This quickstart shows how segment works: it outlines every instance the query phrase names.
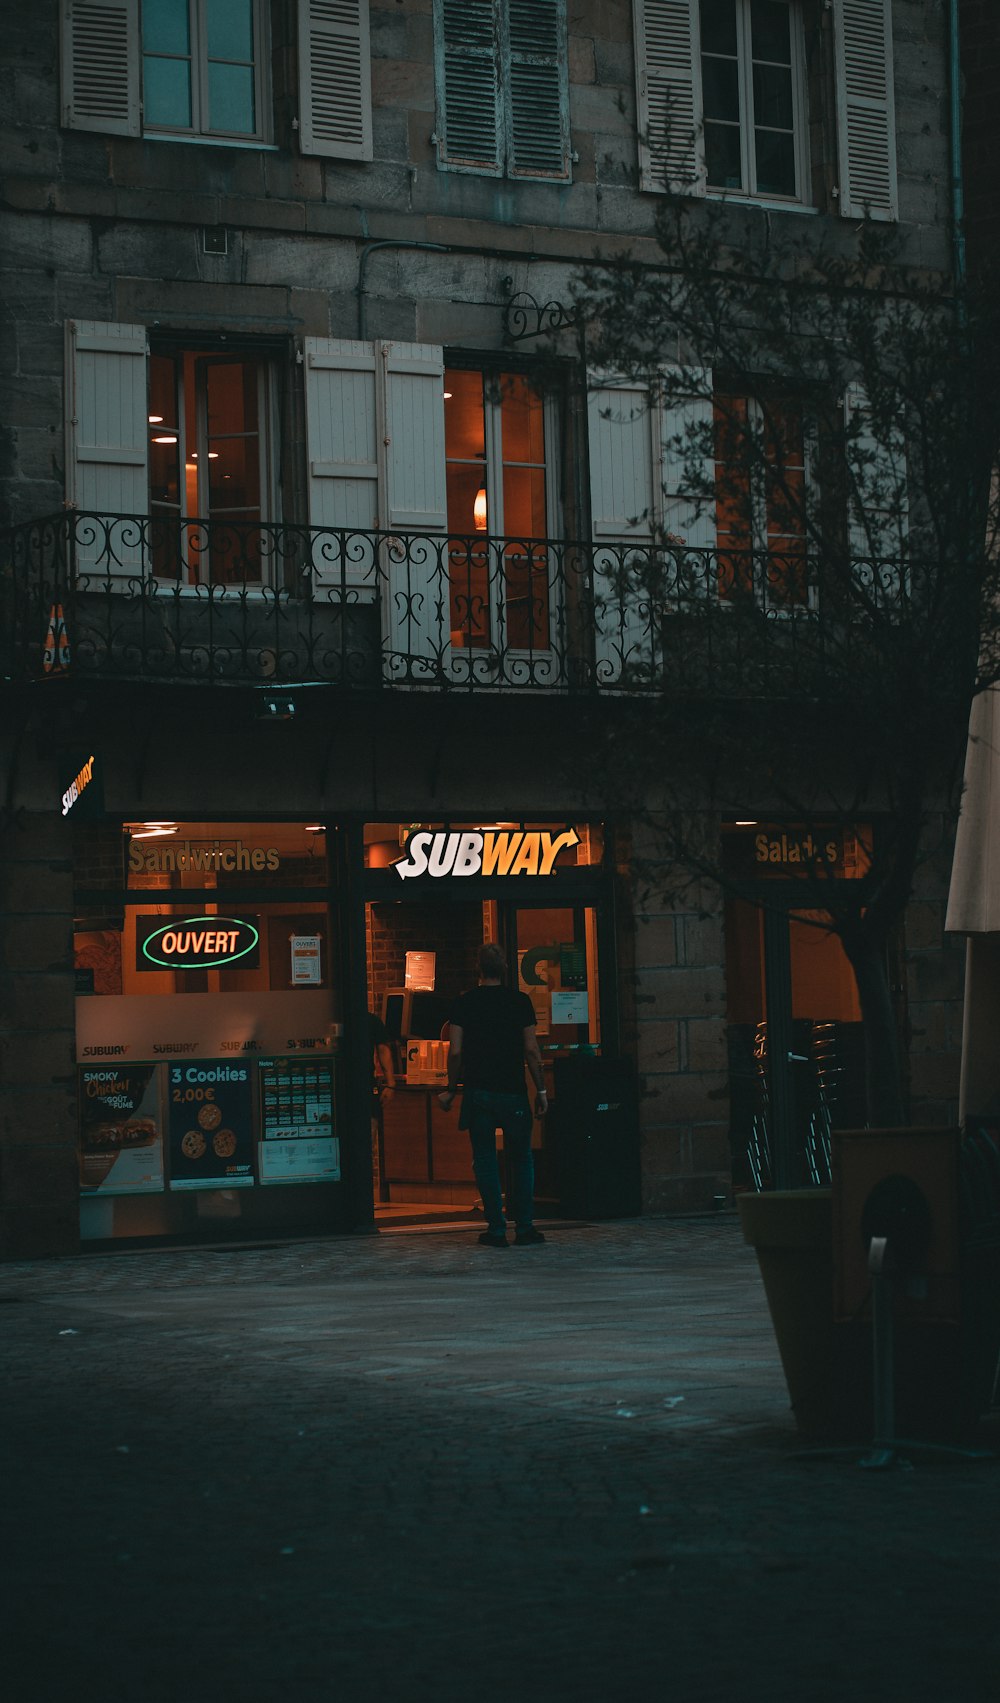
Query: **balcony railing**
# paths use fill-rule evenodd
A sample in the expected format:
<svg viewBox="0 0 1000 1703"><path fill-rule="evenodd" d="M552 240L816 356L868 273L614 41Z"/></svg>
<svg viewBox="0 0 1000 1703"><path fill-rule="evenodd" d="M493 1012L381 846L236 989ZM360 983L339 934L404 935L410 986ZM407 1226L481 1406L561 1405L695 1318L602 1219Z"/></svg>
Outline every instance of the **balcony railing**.
<svg viewBox="0 0 1000 1703"><path fill-rule="evenodd" d="M290 525L241 525L69 512L15 528L3 536L0 560L0 663L7 678L26 679L70 667L77 676L150 682L285 685L318 683L346 689L402 688L458 691L646 693L782 698L821 691L833 655L853 639L844 616L826 608L803 555L689 549L682 544L590 543L341 530ZM899 596L899 573L868 567L872 597Z"/></svg>

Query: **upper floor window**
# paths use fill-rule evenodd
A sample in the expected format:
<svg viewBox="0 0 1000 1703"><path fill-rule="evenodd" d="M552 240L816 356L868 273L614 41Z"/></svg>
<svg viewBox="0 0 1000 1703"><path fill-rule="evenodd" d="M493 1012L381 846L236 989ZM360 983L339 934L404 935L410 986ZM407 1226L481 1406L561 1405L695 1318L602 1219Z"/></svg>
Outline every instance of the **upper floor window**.
<svg viewBox="0 0 1000 1703"><path fill-rule="evenodd" d="M266 62L262 51L263 21L260 0L142 0L141 11L144 128L247 138L262 137L264 117L261 86Z"/></svg>
<svg viewBox="0 0 1000 1703"><path fill-rule="evenodd" d="M706 179L709 188L744 192L749 195L803 198L804 180L803 158L804 102L799 12L784 0L700 0L701 61Z"/></svg>
<svg viewBox="0 0 1000 1703"><path fill-rule="evenodd" d="M278 141L296 138L300 153L360 161L372 158L372 115L368 0L288 0L298 45L297 65L281 39L271 42L269 0L62 0L61 81L61 122L68 127L111 134L264 145L271 142L275 129L272 96L272 46L277 107L292 107L296 124Z"/></svg>
<svg viewBox="0 0 1000 1703"><path fill-rule="evenodd" d="M437 0L435 12L438 162L445 168L495 176L565 178L570 177L566 19L565 0Z"/></svg>
<svg viewBox="0 0 1000 1703"><path fill-rule="evenodd" d="M806 427L800 402L788 398L762 399L716 390L713 402L717 592L724 601L750 596L771 610L804 605L810 601L806 532L807 488Z"/></svg>
<svg viewBox="0 0 1000 1703"><path fill-rule="evenodd" d="M516 649L539 650L549 646L551 588L547 550L543 542L557 531L554 470L551 465L554 434L552 407L538 387L524 374L447 368L444 381L446 481L448 529L453 541L449 547L451 643L458 648L483 648L501 642ZM502 541L491 549L489 539Z"/></svg>
<svg viewBox="0 0 1000 1703"><path fill-rule="evenodd" d="M820 30L818 0L633 0L641 188L687 195L726 195L803 205L811 199L807 62L818 67L816 80L831 79L835 93L836 136L815 140L817 179L821 180L835 154L837 163L831 203L844 217L891 220L898 217L893 80L892 0L826 0L824 10L832 11L832 31Z"/></svg>
<svg viewBox="0 0 1000 1703"><path fill-rule="evenodd" d="M271 430L273 415L270 363L251 351L185 350L152 351L149 362L149 511L152 519L167 523L151 529L152 571L180 583L263 583L265 572L260 525L271 517Z"/></svg>

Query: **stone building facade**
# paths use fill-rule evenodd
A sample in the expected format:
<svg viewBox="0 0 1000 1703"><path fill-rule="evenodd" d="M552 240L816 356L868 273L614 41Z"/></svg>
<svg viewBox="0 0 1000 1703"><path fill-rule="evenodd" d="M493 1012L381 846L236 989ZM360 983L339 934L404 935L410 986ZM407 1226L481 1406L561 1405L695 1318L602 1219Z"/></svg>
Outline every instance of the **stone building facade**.
<svg viewBox="0 0 1000 1703"><path fill-rule="evenodd" d="M0 975L0 1246L7 1254L71 1249L89 1238L371 1224L381 1204L373 1182L365 1008L384 994L379 957L396 901L375 829L579 827L590 861L560 864L545 901L564 950L559 983L542 981L554 1058L625 1058L638 1093L621 1164L638 1163L642 1188L625 1211L709 1211L749 1179L733 1098L734 1020L732 917L718 891L658 900L635 875L646 829L616 803L591 757L595 724L619 711L597 631L582 662L565 613L582 567L565 541L593 541L601 477L568 342L563 389L533 364L539 340L595 250L658 264L654 215L668 192L725 202L734 247L774 224L847 249L866 210L897 226L904 252L930 270L951 266L947 7L937 0L773 1L762 45L744 0L537 0L249 0L216 17L201 0L45 0L7 20L0 67L3 192L0 477L9 617L4 643ZM117 856L95 874L89 812L128 844L147 831L268 845L267 825L326 834L321 897L338 1174L321 1170L318 1188L262 1189L259 1154L240 1181L185 1193L161 1168L138 1205L97 1185L80 1209L81 1077L84 1059L80 1005L94 1005L81 938L117 929L136 900ZM943 935L947 841L921 872L899 951L898 1000L916 1122L954 1115L962 955ZM528 903L512 875L483 888L466 933L499 927L518 954L537 950ZM771 152L756 150L748 102L766 61L775 103ZM551 550L476 548L481 492L492 508L484 536L551 541ZM617 1150L613 1143L576 1200L599 1213ZM94 756L99 783L62 813L77 762ZM262 885L243 908L295 910L291 872L275 898ZM414 910L391 953L435 943ZM442 394L479 423L476 445L445 420ZM739 801L741 819L769 823L775 803L762 793ZM235 503L209 464L233 456ZM263 1099L242 1114L263 1152ZM415 539L432 541L433 572L421 581ZM704 147L684 127L705 114Z"/></svg>

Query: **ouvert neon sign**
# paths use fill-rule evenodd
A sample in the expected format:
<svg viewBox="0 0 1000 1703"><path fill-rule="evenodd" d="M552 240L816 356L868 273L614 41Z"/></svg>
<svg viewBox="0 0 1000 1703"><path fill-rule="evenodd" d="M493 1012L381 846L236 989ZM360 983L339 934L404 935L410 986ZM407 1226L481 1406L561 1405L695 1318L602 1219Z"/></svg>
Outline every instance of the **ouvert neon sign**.
<svg viewBox="0 0 1000 1703"><path fill-rule="evenodd" d="M405 857L393 865L401 880L426 875L433 877L548 876L552 874L560 851L571 849L580 843L576 829L570 828L555 834L546 831L485 829L418 831L409 835L405 846Z"/></svg>
<svg viewBox="0 0 1000 1703"><path fill-rule="evenodd" d="M259 940L259 932L255 925L245 920L211 915L193 918L176 919L152 932L141 944L141 955L148 961L145 968L190 969L215 968L235 962L254 952Z"/></svg>

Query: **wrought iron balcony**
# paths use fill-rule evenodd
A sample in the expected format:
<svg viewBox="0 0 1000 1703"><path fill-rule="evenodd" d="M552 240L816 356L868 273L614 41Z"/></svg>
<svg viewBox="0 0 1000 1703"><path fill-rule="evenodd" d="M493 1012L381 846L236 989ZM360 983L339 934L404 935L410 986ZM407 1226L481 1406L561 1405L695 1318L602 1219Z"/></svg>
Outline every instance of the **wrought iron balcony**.
<svg viewBox="0 0 1000 1703"><path fill-rule="evenodd" d="M353 531L292 525L226 524L67 512L8 531L0 558L0 672L19 681L68 665L79 677L173 683L320 684L351 690L390 688L504 692L663 693L687 696L788 697L821 691L832 653L852 642L851 623L826 611L804 555L689 549L682 543L582 542ZM899 595L899 574L872 574L873 596ZM63 621L69 655L53 642Z"/></svg>

